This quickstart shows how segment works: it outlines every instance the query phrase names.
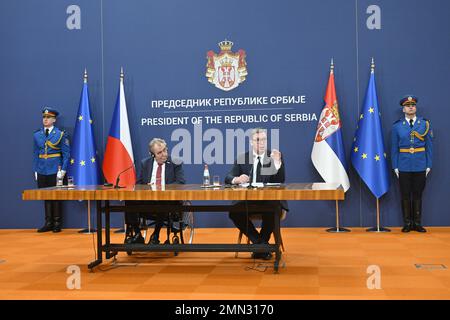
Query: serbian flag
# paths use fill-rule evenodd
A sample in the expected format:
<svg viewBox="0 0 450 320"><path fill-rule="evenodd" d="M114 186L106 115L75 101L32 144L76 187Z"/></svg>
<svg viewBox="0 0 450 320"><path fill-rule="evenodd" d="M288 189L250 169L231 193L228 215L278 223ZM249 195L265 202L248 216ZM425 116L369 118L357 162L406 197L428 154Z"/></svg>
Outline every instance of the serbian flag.
<svg viewBox="0 0 450 320"><path fill-rule="evenodd" d="M342 124L339 112L336 94L334 76L334 68L333 61L331 61L330 73L326 93L324 98L325 104L319 118L314 142L311 157L313 164L326 183L340 183L346 192L350 186L348 175L346 171L347 167L345 159L345 154L342 136Z"/></svg>
<svg viewBox="0 0 450 320"><path fill-rule="evenodd" d="M136 181L136 173L134 165L134 159L128 120L126 103L124 91L123 79L124 77L123 70L121 70L119 89L106 146L102 168L106 182L115 183L120 174L119 186L127 186L134 185Z"/></svg>

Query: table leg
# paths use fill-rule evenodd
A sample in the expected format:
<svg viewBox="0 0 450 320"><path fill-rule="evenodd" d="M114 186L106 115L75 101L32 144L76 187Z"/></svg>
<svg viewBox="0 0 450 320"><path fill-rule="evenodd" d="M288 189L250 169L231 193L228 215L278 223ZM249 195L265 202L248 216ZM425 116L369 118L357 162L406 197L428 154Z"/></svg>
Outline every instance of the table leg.
<svg viewBox="0 0 450 320"><path fill-rule="evenodd" d="M109 200L106 200L105 203L105 244L109 249L110 243L110 213ZM107 260L111 258L111 253L108 249L105 254Z"/></svg>
<svg viewBox="0 0 450 320"><path fill-rule="evenodd" d="M280 216L282 208L278 205L279 206L275 206L274 215L274 235L276 246L275 258L274 265L274 273L278 273L279 261L280 263L281 257L281 249L280 251L281 245L281 241L280 220Z"/></svg>
<svg viewBox="0 0 450 320"><path fill-rule="evenodd" d="M96 260L92 262L88 265L88 269L92 269L96 266L102 263L102 215L102 211L101 200L97 200L96 202L97 206L96 212L97 222L97 260Z"/></svg>

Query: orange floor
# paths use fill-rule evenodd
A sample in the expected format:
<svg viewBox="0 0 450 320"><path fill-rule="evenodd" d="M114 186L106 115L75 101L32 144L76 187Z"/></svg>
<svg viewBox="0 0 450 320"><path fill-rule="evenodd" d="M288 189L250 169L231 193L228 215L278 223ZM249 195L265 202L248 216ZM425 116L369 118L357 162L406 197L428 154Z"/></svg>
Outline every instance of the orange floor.
<svg viewBox="0 0 450 320"><path fill-rule="evenodd" d="M236 260L233 253L181 253L176 257L168 253L139 253L130 257L120 252L116 261L110 260L89 273L86 265L94 259L94 235L77 234L77 230L64 230L59 234L48 233L39 234L32 230L0 230L0 299L450 299L450 228L428 228L426 235L413 232L404 235L395 227L391 233L368 233L362 228L353 228L351 233L333 234L325 232L324 228L284 228L282 234L286 250L279 274L273 274L272 263L251 260L249 253L241 253ZM195 243L226 242L233 243L237 238L236 229L196 229ZM78 265L81 269L81 289L68 289L66 283L69 276L66 272L69 265ZM368 289L367 282L371 275L366 272L370 265L377 265L381 270L380 289ZM124 235L114 234L112 240L116 242L122 241ZM424 264L428 268L418 269L414 264ZM446 267L439 269L440 264Z"/></svg>

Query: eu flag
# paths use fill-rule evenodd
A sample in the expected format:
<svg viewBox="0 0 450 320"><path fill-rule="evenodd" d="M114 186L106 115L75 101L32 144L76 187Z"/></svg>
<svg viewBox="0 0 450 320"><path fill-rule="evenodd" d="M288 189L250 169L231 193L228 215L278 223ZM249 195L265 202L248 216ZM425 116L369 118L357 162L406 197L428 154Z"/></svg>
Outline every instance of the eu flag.
<svg viewBox="0 0 450 320"><path fill-rule="evenodd" d="M379 198L389 190L389 179L387 157L385 150L383 134L381 122L381 115L379 111L375 80L374 65L372 59L371 72L370 77L364 101L360 115L352 147L351 156L351 161L354 167L362 179L376 198Z"/></svg>
<svg viewBox="0 0 450 320"><path fill-rule="evenodd" d="M70 162L68 170L68 175L73 176L75 185L98 185L100 180L96 145L95 142L93 128L93 123L90 110L89 96L87 78L87 72L85 69L83 87L81 95L79 107L76 120L75 128L72 141Z"/></svg>

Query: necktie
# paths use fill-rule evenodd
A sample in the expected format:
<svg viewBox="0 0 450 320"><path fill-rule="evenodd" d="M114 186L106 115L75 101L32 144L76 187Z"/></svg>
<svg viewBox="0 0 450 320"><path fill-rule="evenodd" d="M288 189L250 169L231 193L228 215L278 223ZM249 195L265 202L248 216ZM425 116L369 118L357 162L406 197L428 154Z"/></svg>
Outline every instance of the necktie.
<svg viewBox="0 0 450 320"><path fill-rule="evenodd" d="M162 168L162 164L158 164L158 166L156 174L156 186L161 187L161 180Z"/></svg>
<svg viewBox="0 0 450 320"><path fill-rule="evenodd" d="M49 134L49 130L47 127L45 130L45 135L48 136Z"/></svg>
<svg viewBox="0 0 450 320"><path fill-rule="evenodd" d="M261 177L261 168L262 166L259 155L257 158L258 164L257 162L256 175L256 181L254 182L262 182Z"/></svg>
<svg viewBox="0 0 450 320"><path fill-rule="evenodd" d="M409 120L410 124L411 129L413 126L413 119L411 119Z"/></svg>

